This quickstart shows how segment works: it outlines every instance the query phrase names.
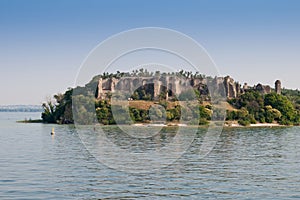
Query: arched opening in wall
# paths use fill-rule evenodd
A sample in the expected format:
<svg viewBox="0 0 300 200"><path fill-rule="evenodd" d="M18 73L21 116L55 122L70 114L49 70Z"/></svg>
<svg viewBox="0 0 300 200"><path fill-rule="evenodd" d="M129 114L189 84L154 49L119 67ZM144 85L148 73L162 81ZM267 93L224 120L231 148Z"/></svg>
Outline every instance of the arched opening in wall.
<svg viewBox="0 0 300 200"><path fill-rule="evenodd" d="M167 87L165 85L161 85L160 88L159 94L158 95L158 99L162 100L167 98L166 97L166 96L168 92Z"/></svg>
<svg viewBox="0 0 300 200"><path fill-rule="evenodd" d="M171 83L169 83L168 86L168 96L171 97L173 96L173 88Z"/></svg>
<svg viewBox="0 0 300 200"><path fill-rule="evenodd" d="M133 86L136 86L140 84L140 80L136 78L137 79L133 79L132 84L133 82ZM142 85L145 85L144 80Z"/></svg>
<svg viewBox="0 0 300 200"><path fill-rule="evenodd" d="M152 83L148 83L150 84L146 84L139 87L132 93L131 98L134 100L153 100L154 96L154 84Z"/></svg>

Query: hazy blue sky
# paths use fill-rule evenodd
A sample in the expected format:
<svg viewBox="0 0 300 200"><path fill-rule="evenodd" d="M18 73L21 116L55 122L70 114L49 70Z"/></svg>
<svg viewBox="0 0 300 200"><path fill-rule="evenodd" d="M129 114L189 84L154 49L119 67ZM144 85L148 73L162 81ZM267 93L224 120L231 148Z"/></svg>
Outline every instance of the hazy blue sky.
<svg viewBox="0 0 300 200"><path fill-rule="evenodd" d="M82 62L91 50L99 43L108 37L119 32L134 28L151 26L168 28L176 30L188 35L204 46L217 65L222 75L230 75L236 80L252 85L258 82L272 85L276 79L281 79L284 87L291 88L300 88L300 70L299 66L300 56L300 1L294 0L218 0L176 1L172 0L158 1L123 0L117 1L84 0L80 1L72 0L0 0L0 63L1 71L0 76L1 82L0 89L1 93L0 104L40 104L46 97L65 90L74 85L77 72Z"/></svg>

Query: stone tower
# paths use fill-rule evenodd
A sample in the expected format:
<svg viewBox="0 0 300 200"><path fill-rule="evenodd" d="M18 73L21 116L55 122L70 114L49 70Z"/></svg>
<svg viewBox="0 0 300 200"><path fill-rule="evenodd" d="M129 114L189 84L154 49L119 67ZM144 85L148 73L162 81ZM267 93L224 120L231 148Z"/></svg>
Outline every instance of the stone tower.
<svg viewBox="0 0 300 200"><path fill-rule="evenodd" d="M276 80L275 85L275 91L277 94L281 94L281 81L280 80Z"/></svg>
<svg viewBox="0 0 300 200"><path fill-rule="evenodd" d="M227 75L224 79L224 82L225 90L227 98L236 98L237 96L237 90L236 90L237 88L235 84L236 84L232 78L228 76Z"/></svg>

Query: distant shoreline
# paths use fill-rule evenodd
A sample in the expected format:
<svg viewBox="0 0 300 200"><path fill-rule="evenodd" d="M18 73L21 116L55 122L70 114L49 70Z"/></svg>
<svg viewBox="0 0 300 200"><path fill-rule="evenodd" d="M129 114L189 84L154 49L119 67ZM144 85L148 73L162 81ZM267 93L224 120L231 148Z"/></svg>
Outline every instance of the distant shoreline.
<svg viewBox="0 0 300 200"><path fill-rule="evenodd" d="M32 119L26 120L27 119L23 120L15 121L18 123L43 123L44 124L43 120L41 119Z"/></svg>
<svg viewBox="0 0 300 200"><path fill-rule="evenodd" d="M42 106L38 105L0 105L0 112L43 112Z"/></svg>

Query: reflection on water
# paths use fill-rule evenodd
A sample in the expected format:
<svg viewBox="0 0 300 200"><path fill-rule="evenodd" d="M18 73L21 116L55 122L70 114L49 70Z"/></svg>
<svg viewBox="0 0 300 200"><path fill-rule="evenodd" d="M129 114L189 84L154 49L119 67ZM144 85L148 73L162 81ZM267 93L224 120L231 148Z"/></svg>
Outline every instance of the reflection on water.
<svg viewBox="0 0 300 200"><path fill-rule="evenodd" d="M207 157L200 159L198 153L205 131L200 130L187 150L180 159L168 166L154 172L132 174L114 170L100 163L86 150L73 126L55 126L56 135L53 139L50 134L53 125L33 124L18 124L13 121L40 114L0 113L0 199L98 199L102 198L129 199L141 198L150 199L172 199L176 198L199 199L300 199L300 177L299 173L300 165L300 157L299 153L300 145L300 127L282 128L256 128L224 129L214 149ZM123 145L134 151L142 151L156 147L161 147L171 141L176 130L170 129L158 134L147 142L133 143L129 141L126 135L120 136L117 127L105 127L112 142ZM91 131L91 136L95 137Z"/></svg>

